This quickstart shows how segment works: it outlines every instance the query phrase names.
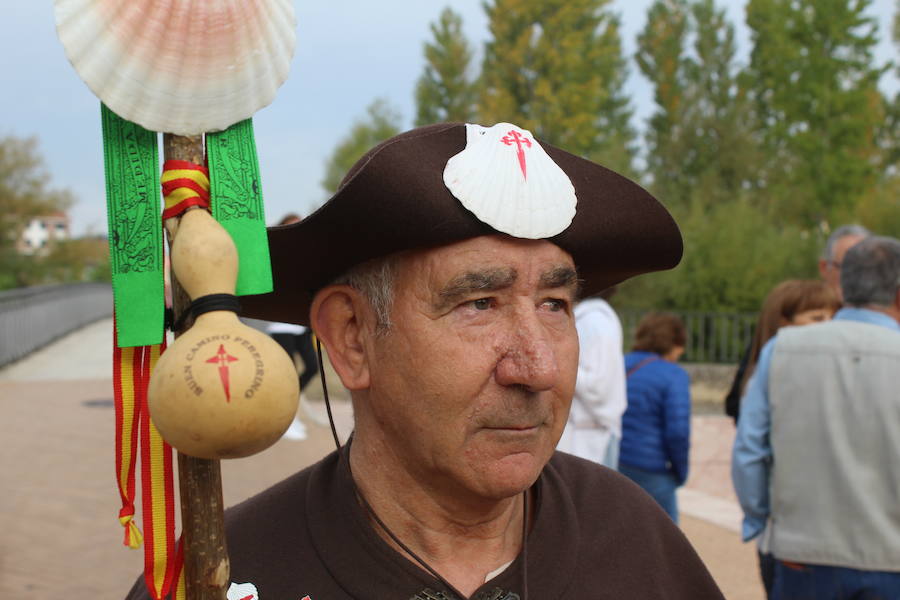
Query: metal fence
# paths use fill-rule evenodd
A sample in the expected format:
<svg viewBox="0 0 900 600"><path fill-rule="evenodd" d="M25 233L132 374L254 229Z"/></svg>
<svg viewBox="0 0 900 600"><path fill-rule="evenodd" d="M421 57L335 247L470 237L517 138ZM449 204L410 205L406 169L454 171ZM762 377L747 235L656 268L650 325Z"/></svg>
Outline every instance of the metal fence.
<svg viewBox="0 0 900 600"><path fill-rule="evenodd" d="M721 363L737 363L750 344L755 329L757 313L722 313L691 311L674 311L666 311L677 315L684 321L687 331L687 346L682 360L686 362ZM616 310L623 325L623 340L626 351L630 349L634 339L634 333L641 317L651 311L625 308Z"/></svg>
<svg viewBox="0 0 900 600"><path fill-rule="evenodd" d="M0 292L0 367L20 358L75 329L95 321L112 315L112 293L110 283L80 283L72 284L30 287Z"/></svg>

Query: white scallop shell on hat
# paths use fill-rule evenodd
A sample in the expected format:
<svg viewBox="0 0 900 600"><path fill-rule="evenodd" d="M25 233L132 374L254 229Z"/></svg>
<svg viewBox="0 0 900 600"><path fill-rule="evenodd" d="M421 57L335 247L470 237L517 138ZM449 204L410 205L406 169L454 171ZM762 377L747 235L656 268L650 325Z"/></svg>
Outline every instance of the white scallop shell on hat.
<svg viewBox="0 0 900 600"><path fill-rule="evenodd" d="M566 174L548 155L529 131L507 123L499 123L489 128L472 124L466 124L467 142L464 150L449 159L443 173L444 183L455 197L480 220L497 230L516 237L534 239L550 237L564 231L574 218L577 202L574 187ZM520 144L523 164L520 160Z"/></svg>
<svg viewBox="0 0 900 600"><path fill-rule="evenodd" d="M70 62L94 94L118 115L151 130L186 135L220 130L249 117L272 101L278 88L287 77L295 43L295 18L292 0L55 0L57 31Z"/></svg>

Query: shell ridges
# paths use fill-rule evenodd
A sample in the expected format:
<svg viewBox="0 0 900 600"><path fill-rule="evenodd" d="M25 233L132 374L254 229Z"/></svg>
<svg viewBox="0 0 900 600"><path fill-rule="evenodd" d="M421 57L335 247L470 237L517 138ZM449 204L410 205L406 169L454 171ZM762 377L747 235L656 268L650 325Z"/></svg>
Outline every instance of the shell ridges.
<svg viewBox="0 0 900 600"><path fill-rule="evenodd" d="M291 0L54 0L58 33L70 62L94 94L118 115L151 130L186 135L220 130L249 117L272 101L277 90L287 77L295 43L295 17Z"/></svg>
<svg viewBox="0 0 900 600"><path fill-rule="evenodd" d="M460 202L479 219L499 231L521 238L536 239L551 237L565 230L574 218L577 201L574 187L566 174L550 157L530 132L509 123L500 123L489 128L471 124L466 125L467 141L465 149L447 161L443 176L445 185Z"/></svg>

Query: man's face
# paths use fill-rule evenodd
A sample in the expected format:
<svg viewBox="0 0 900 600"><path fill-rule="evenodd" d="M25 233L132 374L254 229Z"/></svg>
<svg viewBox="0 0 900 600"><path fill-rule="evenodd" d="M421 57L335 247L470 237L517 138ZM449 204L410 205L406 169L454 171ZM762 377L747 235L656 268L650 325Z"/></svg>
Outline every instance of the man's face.
<svg viewBox="0 0 900 600"><path fill-rule="evenodd" d="M360 436L375 434L388 451L388 458L407 471L420 485L457 496L467 492L472 499L499 499L509 497L529 487L551 456L565 424L574 388L578 357L578 344L572 310L577 286L573 259L557 246L545 241L520 240L498 235L485 236L403 257L397 270L391 330L386 336L368 338L370 386L362 408L376 425L359 429Z"/></svg>
<svg viewBox="0 0 900 600"><path fill-rule="evenodd" d="M840 281L841 266L846 252L853 246L864 238L858 235L846 235L836 240L830 260L820 259L819 264L820 274L822 278L835 292L842 302L843 299Z"/></svg>

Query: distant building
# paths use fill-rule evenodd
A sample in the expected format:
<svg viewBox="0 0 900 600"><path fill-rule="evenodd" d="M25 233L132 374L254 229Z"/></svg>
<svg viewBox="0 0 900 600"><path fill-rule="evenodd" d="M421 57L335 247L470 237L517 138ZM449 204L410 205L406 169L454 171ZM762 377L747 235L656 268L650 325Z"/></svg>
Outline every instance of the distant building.
<svg viewBox="0 0 900 600"><path fill-rule="evenodd" d="M56 241L70 239L70 218L63 212L55 212L48 215L33 218L23 230L16 247L21 254L43 254Z"/></svg>

